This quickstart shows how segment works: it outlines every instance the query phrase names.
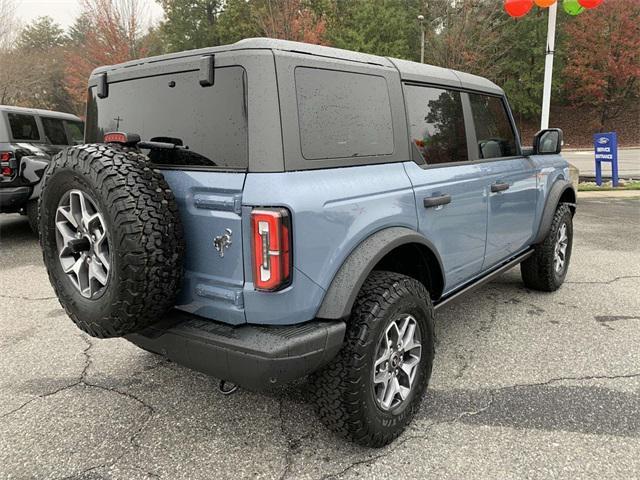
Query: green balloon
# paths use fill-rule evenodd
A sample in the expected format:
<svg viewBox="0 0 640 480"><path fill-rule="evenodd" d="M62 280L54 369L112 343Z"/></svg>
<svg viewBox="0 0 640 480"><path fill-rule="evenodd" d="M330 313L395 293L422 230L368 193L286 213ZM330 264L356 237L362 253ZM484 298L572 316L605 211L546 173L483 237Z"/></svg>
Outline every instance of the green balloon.
<svg viewBox="0 0 640 480"><path fill-rule="evenodd" d="M579 4L578 0L563 0L563 7L566 13L570 15L575 16L581 14L586 9Z"/></svg>

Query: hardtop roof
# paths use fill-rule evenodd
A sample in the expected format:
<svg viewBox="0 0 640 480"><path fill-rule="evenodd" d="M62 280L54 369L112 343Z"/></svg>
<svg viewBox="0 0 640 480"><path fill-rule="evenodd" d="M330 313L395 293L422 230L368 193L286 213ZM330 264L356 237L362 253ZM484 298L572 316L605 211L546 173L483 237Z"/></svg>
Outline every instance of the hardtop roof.
<svg viewBox="0 0 640 480"><path fill-rule="evenodd" d="M397 69L403 80L443 85L487 92L500 95L504 93L502 89L487 79L479 76L440 67L403 60L324 46L269 38L249 38L237 42L233 44L192 50L135 60L115 65L99 67L92 72L92 77L102 73L130 67L156 63L175 59L206 55L237 50L277 50L304 54L370 64Z"/></svg>
<svg viewBox="0 0 640 480"><path fill-rule="evenodd" d="M4 105L0 105L0 111L5 111L9 112L27 114L36 115L53 118L58 118L77 121L83 121L75 115L67 113L62 112L31 108L20 107Z"/></svg>

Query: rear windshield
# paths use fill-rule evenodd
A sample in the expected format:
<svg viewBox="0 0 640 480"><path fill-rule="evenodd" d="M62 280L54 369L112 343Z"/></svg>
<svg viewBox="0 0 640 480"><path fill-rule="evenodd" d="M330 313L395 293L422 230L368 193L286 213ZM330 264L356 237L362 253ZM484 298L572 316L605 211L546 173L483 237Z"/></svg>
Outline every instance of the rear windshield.
<svg viewBox="0 0 640 480"><path fill-rule="evenodd" d="M142 140L174 144L181 148L172 150L154 149L148 151L149 158L157 165L175 167L215 167L225 169L248 169L248 135L246 99L246 76L244 68L236 67L215 68L215 84L206 88L199 85L199 71L184 72L124 81L109 84L108 98L98 99L94 88L90 89L88 101L86 139L87 143L102 142L105 134L111 132L124 132L128 134L138 134Z"/></svg>
<svg viewBox="0 0 640 480"><path fill-rule="evenodd" d="M38 129L35 117L32 115L12 113L8 113L8 118L13 140L21 141L36 141L40 140Z"/></svg>

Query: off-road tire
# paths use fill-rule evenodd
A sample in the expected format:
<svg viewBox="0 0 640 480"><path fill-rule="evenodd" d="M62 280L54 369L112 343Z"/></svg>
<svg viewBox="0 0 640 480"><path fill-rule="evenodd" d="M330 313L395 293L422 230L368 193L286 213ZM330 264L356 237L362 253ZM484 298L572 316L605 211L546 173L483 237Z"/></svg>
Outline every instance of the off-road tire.
<svg viewBox="0 0 640 480"><path fill-rule="evenodd" d="M326 367L310 376L311 393L319 418L332 431L364 446L381 447L390 443L402 433L418 409L431 374L434 352L434 313L429 294L422 284L414 279L397 273L382 271L374 271L365 282L356 300L347 327L344 345L338 355ZM409 313L415 317L421 329L422 355L412 390L407 399L394 409L384 411L377 405L372 388L372 377L374 358L379 339L391 321L401 313Z"/></svg>
<svg viewBox="0 0 640 480"><path fill-rule="evenodd" d="M567 275L572 249L573 230L572 219L573 215L568 205L563 203L558 206L555 212L549 232L543 241L535 246L534 254L521 263L521 273L522 279L526 287L530 289L547 292L552 292L557 290L563 283ZM559 230L563 224L566 224L567 230L568 242L564 266L561 272L556 272L554 265L555 248Z"/></svg>
<svg viewBox="0 0 640 480"><path fill-rule="evenodd" d="M135 151L125 151L111 145L85 145L67 149L54 157L45 173L40 201L40 240L50 281L63 308L80 329L93 336L103 338L121 336L141 330L158 321L174 303L182 282L184 244L182 228L174 195L160 172L152 168L147 157ZM57 255L55 216L60 200L70 189L81 190L93 198L106 223L111 251L110 277L102 295L96 299L84 297L64 272Z"/></svg>
<svg viewBox="0 0 640 480"><path fill-rule="evenodd" d="M25 213L28 220L29 226L33 233L37 235L39 231L38 216L38 200L30 200L25 207Z"/></svg>

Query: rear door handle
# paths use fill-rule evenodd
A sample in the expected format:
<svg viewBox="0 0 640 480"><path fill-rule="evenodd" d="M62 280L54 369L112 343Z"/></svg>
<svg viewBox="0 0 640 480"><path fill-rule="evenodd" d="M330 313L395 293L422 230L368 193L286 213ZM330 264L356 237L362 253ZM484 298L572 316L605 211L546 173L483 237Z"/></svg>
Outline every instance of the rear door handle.
<svg viewBox="0 0 640 480"><path fill-rule="evenodd" d="M445 205L451 203L451 195L447 194L438 196L426 197L423 200L425 208L430 208Z"/></svg>
<svg viewBox="0 0 640 480"><path fill-rule="evenodd" d="M504 191L508 189L509 189L510 185L507 183L495 183L491 185L491 192L494 193Z"/></svg>

